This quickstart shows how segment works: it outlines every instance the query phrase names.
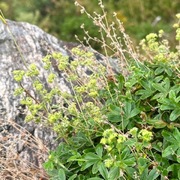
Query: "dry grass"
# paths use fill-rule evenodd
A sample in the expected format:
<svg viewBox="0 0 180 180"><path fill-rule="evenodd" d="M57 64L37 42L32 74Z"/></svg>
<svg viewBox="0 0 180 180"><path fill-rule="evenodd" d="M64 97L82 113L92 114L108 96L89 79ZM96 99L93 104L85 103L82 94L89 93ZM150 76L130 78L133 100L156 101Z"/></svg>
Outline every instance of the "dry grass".
<svg viewBox="0 0 180 180"><path fill-rule="evenodd" d="M36 138L29 133L28 131L11 120L6 122L0 120L0 179L3 180L45 180L49 179L42 166L42 163L46 160L48 153L48 148L43 144L41 140ZM22 148L24 150L21 152ZM7 127L11 127L7 129Z"/></svg>

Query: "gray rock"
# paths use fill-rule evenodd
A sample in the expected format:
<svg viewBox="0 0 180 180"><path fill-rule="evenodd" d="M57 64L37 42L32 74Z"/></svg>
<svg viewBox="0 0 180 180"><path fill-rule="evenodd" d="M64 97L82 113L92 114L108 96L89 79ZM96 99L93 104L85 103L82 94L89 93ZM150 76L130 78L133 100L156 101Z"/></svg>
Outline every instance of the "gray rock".
<svg viewBox="0 0 180 180"><path fill-rule="evenodd" d="M46 75L42 67L42 63L41 59L46 55L51 52L60 52L65 55L67 55L66 50L62 47L64 46L63 42L48 34L43 31L37 27L26 23L19 23L11 21L7 21L7 25L0 22L0 64L0 96L0 118L9 119L13 118L14 120L17 116L19 111L17 110L19 103L17 100L17 97L14 97L13 93L17 85L13 80L12 71L19 69L25 69L29 64L34 63L39 67L42 78ZM61 79L60 82L63 86L63 79ZM16 45L15 40L18 46L18 49ZM65 89L67 87L62 87Z"/></svg>

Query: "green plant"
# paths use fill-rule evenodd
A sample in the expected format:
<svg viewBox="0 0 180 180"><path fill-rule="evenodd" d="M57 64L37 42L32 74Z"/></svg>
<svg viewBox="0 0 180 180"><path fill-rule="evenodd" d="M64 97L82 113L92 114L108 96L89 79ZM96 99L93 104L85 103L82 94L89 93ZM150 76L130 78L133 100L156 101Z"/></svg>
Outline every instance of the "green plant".
<svg viewBox="0 0 180 180"><path fill-rule="evenodd" d="M173 179L179 178L179 170L176 174L176 168L179 168L179 150L180 146L179 141L180 130L179 132L180 124L179 125L180 117L180 92L179 85L180 81L177 75L174 71L168 64L155 61L152 63L146 63L146 65L139 64L139 67L133 67L132 73L126 81L120 77L116 84L111 85L111 92L117 100L117 104L112 104L112 101L107 101L105 112L111 125L113 124L115 136L112 132L101 139L101 143L103 143L106 149L110 154L108 162L112 162L108 165L117 167L117 163L120 163L119 168L123 170L125 179L135 179L135 174L137 179L155 179L159 176L163 178L169 177ZM128 159L128 163L124 163L121 157L125 151L126 153L126 158ZM122 88L117 87L121 83ZM120 135L123 131L124 135ZM130 162L130 167L127 166Z"/></svg>
<svg viewBox="0 0 180 180"><path fill-rule="evenodd" d="M53 179L68 179L91 180L138 179L142 180L151 179L180 179L180 164L179 166L180 146L179 141L180 137L179 124L180 116L179 61L179 46L174 52L170 48L167 40L162 39L163 33L161 30L158 35L153 33L149 35L141 42L142 48L142 56L138 55L134 49L120 22L120 29L123 36L124 44L126 49L122 49L122 44L117 36L113 24L108 31L108 23L106 23L106 16L99 17L97 13L98 18L93 20L102 31L102 40L101 42L106 53L108 48L115 53L126 65L126 70L129 74L127 78L122 74L110 74L114 71L107 60L107 68L97 61L95 55L89 51L75 48L71 51L74 61L69 63L68 58L59 53L55 53L47 56L43 59L44 64L44 68L48 73L47 80L49 84L54 84L53 89L47 90L39 77L40 72L35 64L30 65L26 72L22 70L14 71L14 77L20 86L14 94L23 96L21 103L28 107L29 113L26 117L27 121L33 120L39 123L43 123L51 127L63 141L55 151L50 152L49 159L44 165L45 169ZM56 62L58 71L63 72L70 86L70 92L66 92L55 86L57 78L56 73L52 73L52 57ZM24 80L32 80L32 86L37 96L33 96L24 86ZM179 21L175 26L177 28L176 33L176 41L180 41ZM112 43L110 46L105 44L104 33L111 39ZM90 75L85 74L86 70L90 71ZM145 60L140 62L139 59ZM113 77L109 78L109 74Z"/></svg>

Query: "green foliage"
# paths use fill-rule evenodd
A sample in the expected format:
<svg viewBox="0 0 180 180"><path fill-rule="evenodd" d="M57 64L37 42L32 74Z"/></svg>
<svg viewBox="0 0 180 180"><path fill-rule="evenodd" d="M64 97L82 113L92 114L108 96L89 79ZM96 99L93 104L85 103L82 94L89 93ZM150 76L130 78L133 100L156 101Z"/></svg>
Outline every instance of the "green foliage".
<svg viewBox="0 0 180 180"><path fill-rule="evenodd" d="M74 59L70 64L68 58L59 53L55 53L47 56L42 60L44 64L44 68L49 75L46 77L49 84L53 84L53 88L48 91L40 80L40 73L37 66L33 64L28 67L27 71L19 70L14 72L14 78L20 85L15 94L22 96L22 103L28 107L29 112L25 119L28 121L32 120L47 125L55 131L62 140L57 149L49 153L49 157L44 167L52 179L105 180L138 179L142 180L151 179L180 179L180 123L180 87L179 70L180 66L178 61L180 54L179 47L172 51L169 46L168 41L163 38L163 30L159 34L151 33L141 43L143 51L147 54L138 57L145 61L130 61L128 74L128 78L120 74L113 75L111 80L106 73L109 73L105 67L97 61L95 55L91 52L76 48L72 49L71 53ZM52 59L56 60L57 68L63 73L71 87L72 92L64 91L57 86L57 75L52 72ZM32 81L32 86L37 96L33 96L24 86L24 82L28 80ZM175 25L176 29L176 38L179 43L179 22ZM85 73L86 69L90 71L90 76Z"/></svg>
<svg viewBox="0 0 180 180"><path fill-rule="evenodd" d="M155 179L160 176L163 178L166 176L179 179L178 170L177 174L175 168L179 168L179 150L180 120L180 92L179 86L180 80L176 73L167 62L165 63L155 61L152 63L146 62L145 64L141 64L137 67L133 66L132 69L131 74L125 82L123 78L117 78L118 81L114 84L111 84L111 92L113 97L116 97L116 103L109 101L107 96L106 106L104 114L107 114L108 120L112 124L114 129L106 130L103 134L101 141L105 148L110 158L104 163L109 167L119 167L119 169L123 170L125 179L135 179L135 174L141 179ZM123 88L118 88L119 84L124 84ZM125 152L125 158L122 156ZM171 169L172 166L175 169Z"/></svg>

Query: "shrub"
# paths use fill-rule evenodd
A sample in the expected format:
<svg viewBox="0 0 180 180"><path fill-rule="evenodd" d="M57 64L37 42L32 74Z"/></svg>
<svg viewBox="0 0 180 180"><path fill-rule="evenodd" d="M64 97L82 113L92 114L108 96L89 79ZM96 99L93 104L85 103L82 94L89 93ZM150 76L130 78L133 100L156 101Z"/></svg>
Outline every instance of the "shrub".
<svg viewBox="0 0 180 180"><path fill-rule="evenodd" d="M179 47L173 52L168 45L168 41L162 38L163 34L161 30L158 34L150 34L141 42L142 48L142 56L135 54L124 31L122 24L120 24L120 29L124 37L124 47L128 49L122 49L122 45L115 33L113 24L108 32L105 26L104 31L112 41L111 46L106 46L105 41L100 41L104 46L106 52L106 48L110 48L114 53L118 51L119 56L126 64L126 73L120 74L113 74L109 75L113 72L97 61L95 55L91 52L76 48L71 52L75 60L69 63L68 58L59 53L55 53L47 56L43 59L44 64L44 68L49 74L47 80L50 84L56 82L56 74L51 74L51 56L56 60L58 69L63 73L70 85L71 93L64 92L57 87L47 91L38 77L40 73L35 64L30 65L27 71L14 71L15 80L22 86L14 92L20 95L28 94L28 97L24 96L21 102L29 108L29 114L25 120L33 120L40 123L46 123L54 130L63 141L55 151L50 152L49 158L43 166L53 179L61 179L98 180L103 179L107 180L122 179L180 179L180 133L179 129L180 111L179 65L178 61L180 53ZM26 90L23 85L24 79L33 79L32 83L34 90L38 93L36 98ZM179 33L179 24L176 24L176 40L180 42ZM103 18L97 19L97 26L103 29ZM90 75L85 74L86 70L91 71ZM124 76L128 71L128 77ZM146 55L144 55L143 50L145 50ZM55 96L57 102L54 101ZM137 61L140 59L144 61Z"/></svg>

